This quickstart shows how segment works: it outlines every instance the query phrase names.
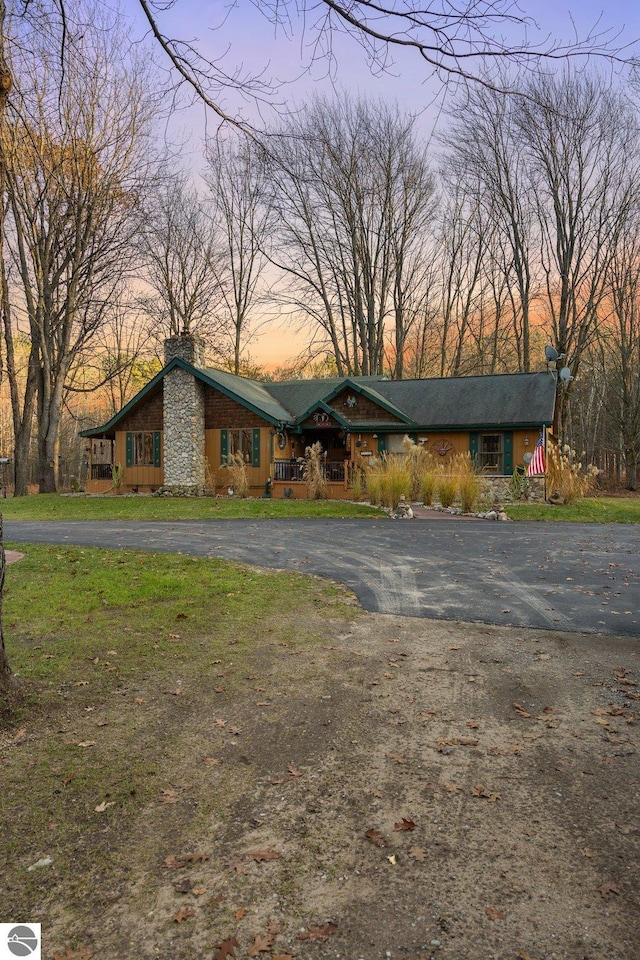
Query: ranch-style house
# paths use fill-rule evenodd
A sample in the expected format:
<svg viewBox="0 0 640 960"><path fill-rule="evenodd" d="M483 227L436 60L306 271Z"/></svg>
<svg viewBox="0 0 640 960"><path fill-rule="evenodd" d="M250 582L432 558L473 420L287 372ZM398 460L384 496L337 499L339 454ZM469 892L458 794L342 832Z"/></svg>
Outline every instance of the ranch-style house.
<svg viewBox="0 0 640 960"><path fill-rule="evenodd" d="M224 465L231 454L240 453L247 466L251 496L306 497L301 463L306 448L319 441L322 447L330 498L350 498L353 473L373 456L401 452L405 436L426 447L435 457L444 461L456 453L470 452L483 475L499 481L525 466L540 436L553 428L557 380L550 372L393 381L379 376L261 382L202 365L202 347L198 338L184 333L165 341L165 366L138 394L104 425L80 433L88 440L87 492L100 493L112 489L114 464L121 465L120 489L125 492L163 491L177 495L200 495L210 488L213 477L217 489L227 490Z"/></svg>

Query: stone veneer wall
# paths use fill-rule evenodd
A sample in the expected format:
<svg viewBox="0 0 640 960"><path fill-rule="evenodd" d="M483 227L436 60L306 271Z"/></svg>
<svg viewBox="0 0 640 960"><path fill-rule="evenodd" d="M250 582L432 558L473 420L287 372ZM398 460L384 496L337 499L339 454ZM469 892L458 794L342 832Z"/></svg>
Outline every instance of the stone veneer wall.
<svg viewBox="0 0 640 960"><path fill-rule="evenodd" d="M484 482L491 488L494 498L502 503L523 502L543 502L545 499L545 478L541 476L528 478L526 482L526 495L519 498L514 498L511 485L512 481L512 477L483 477Z"/></svg>
<svg viewBox="0 0 640 960"><path fill-rule="evenodd" d="M164 456L164 483L160 492L180 496L202 495L204 491L205 476L204 385L186 370L175 368L165 375L163 382ZM186 334L166 340L164 345L166 364L176 356L198 367L202 362L202 343L198 338Z"/></svg>

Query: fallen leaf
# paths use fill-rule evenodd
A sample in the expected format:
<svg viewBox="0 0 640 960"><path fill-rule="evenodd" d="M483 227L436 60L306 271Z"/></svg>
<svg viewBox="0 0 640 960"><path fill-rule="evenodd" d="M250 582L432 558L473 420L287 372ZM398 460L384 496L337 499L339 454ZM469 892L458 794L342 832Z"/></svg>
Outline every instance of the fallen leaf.
<svg viewBox="0 0 640 960"><path fill-rule="evenodd" d="M365 832L365 836L374 844L379 847L388 847L388 842L385 837L379 834L375 829L372 828Z"/></svg>
<svg viewBox="0 0 640 960"><path fill-rule="evenodd" d="M486 788L482 784L478 784L472 788L472 794L473 796L487 799L490 802L494 802L501 798L501 795L498 793L492 793L486 790Z"/></svg>
<svg viewBox="0 0 640 960"><path fill-rule="evenodd" d="M408 852L408 856L414 860L420 862L425 862L427 858L427 854L424 848L417 846L412 846Z"/></svg>
<svg viewBox="0 0 640 960"><path fill-rule="evenodd" d="M279 858L280 854L278 852L271 850L259 850L248 853L247 856L251 859L257 862L270 861Z"/></svg>
<svg viewBox="0 0 640 960"><path fill-rule="evenodd" d="M183 855L181 859L186 863L201 863L206 862L209 858L208 854L198 853L188 853Z"/></svg>
<svg viewBox="0 0 640 960"><path fill-rule="evenodd" d="M478 729L479 725L478 721L472 720L466 722L466 726L471 729Z"/></svg>
<svg viewBox="0 0 640 960"><path fill-rule="evenodd" d="M397 860L396 855L391 855L387 857L387 859L392 865L396 865L397 864Z"/></svg>
<svg viewBox="0 0 640 960"><path fill-rule="evenodd" d="M100 813L106 811L109 807L113 806L115 802L104 801L98 805L94 808L96 812Z"/></svg>
<svg viewBox="0 0 640 960"><path fill-rule="evenodd" d="M231 937L226 940L217 947L217 950L213 957L213 960L225 960L229 957L235 957L235 948L240 945L235 937Z"/></svg>
<svg viewBox="0 0 640 960"><path fill-rule="evenodd" d="M91 747L96 745L96 741L85 741L79 742L76 744L78 747L85 748Z"/></svg>
<svg viewBox="0 0 640 960"><path fill-rule="evenodd" d="M205 887L194 887L191 892L194 896L199 897L203 895L207 892Z"/></svg>
<svg viewBox="0 0 640 960"><path fill-rule="evenodd" d="M247 952L249 957L257 957L260 953L269 952L273 942L273 937L269 936L263 936L257 935L252 945L248 947Z"/></svg>
<svg viewBox="0 0 640 960"><path fill-rule="evenodd" d="M179 923L183 922L195 916L195 911L188 907L184 907L179 910L174 914L173 918L174 922Z"/></svg>
<svg viewBox="0 0 640 960"><path fill-rule="evenodd" d="M546 661L550 660L550 655L545 653L538 653L535 659L539 661Z"/></svg>
<svg viewBox="0 0 640 960"><path fill-rule="evenodd" d="M222 764L222 760L218 758L210 757L205 757L202 762L207 765L218 766Z"/></svg>
<svg viewBox="0 0 640 960"><path fill-rule="evenodd" d="M618 895L620 894L620 888L615 884L610 882L606 882L599 887L598 890L603 900L608 901L611 894Z"/></svg>
<svg viewBox="0 0 640 960"><path fill-rule="evenodd" d="M320 941L325 941L336 932L337 928L336 924L330 922L321 927L309 927L307 930L300 933L298 938L302 940L308 940L313 942Z"/></svg>
<svg viewBox="0 0 640 960"><path fill-rule="evenodd" d="M416 826L415 822L414 822L403 817L401 822L394 823L394 830L400 832L409 832L414 830Z"/></svg>
<svg viewBox="0 0 640 960"><path fill-rule="evenodd" d="M462 788L457 785L453 782L446 782L444 785L444 789L448 792L456 794L463 793Z"/></svg>
<svg viewBox="0 0 640 960"><path fill-rule="evenodd" d="M512 706L515 711L522 717L527 718L531 718L531 714L525 710L523 706L518 703L514 702Z"/></svg>
<svg viewBox="0 0 640 960"><path fill-rule="evenodd" d="M243 907L236 909L234 916L236 922L240 922L247 914L247 909Z"/></svg>
<svg viewBox="0 0 640 960"><path fill-rule="evenodd" d="M593 851L588 848L581 848L580 852L583 856L587 858L591 858L595 855L594 851Z"/></svg>
<svg viewBox="0 0 640 960"><path fill-rule="evenodd" d="M492 907L487 907L485 913L493 920L504 919L505 915L503 911Z"/></svg>
<svg viewBox="0 0 640 960"><path fill-rule="evenodd" d="M220 718L214 718L213 723L214 726L221 727L225 727L227 723L227 721Z"/></svg>
<svg viewBox="0 0 640 960"><path fill-rule="evenodd" d="M290 762L287 767L287 771L292 777L297 778L301 776L301 772L293 766Z"/></svg>
<svg viewBox="0 0 640 960"><path fill-rule="evenodd" d="M405 757L402 755L389 753L385 755L387 759L389 759L395 762L400 764L404 764L407 762Z"/></svg>
<svg viewBox="0 0 640 960"><path fill-rule="evenodd" d="M162 789L160 800L162 803L169 804L177 803L179 801L179 797L178 793L174 790L170 789Z"/></svg>

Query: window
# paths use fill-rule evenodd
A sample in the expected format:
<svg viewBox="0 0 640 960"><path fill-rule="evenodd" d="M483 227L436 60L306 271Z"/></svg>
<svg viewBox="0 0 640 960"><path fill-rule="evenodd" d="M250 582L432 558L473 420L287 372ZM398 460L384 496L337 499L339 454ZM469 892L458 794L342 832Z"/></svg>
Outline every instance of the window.
<svg viewBox="0 0 640 960"><path fill-rule="evenodd" d="M256 467L260 466L260 428L252 429L235 429L221 430L221 464L227 463L229 457L239 453L245 464Z"/></svg>
<svg viewBox="0 0 640 960"><path fill-rule="evenodd" d="M253 431L245 429L228 430L228 455L240 454L243 458L244 462L248 464L252 463Z"/></svg>
<svg viewBox="0 0 640 960"><path fill-rule="evenodd" d="M479 469L487 473L503 475L503 435L499 433L480 434L479 440L478 463Z"/></svg>
<svg viewBox="0 0 640 960"><path fill-rule="evenodd" d="M160 467L160 431L139 431L126 433L126 467L151 466Z"/></svg>

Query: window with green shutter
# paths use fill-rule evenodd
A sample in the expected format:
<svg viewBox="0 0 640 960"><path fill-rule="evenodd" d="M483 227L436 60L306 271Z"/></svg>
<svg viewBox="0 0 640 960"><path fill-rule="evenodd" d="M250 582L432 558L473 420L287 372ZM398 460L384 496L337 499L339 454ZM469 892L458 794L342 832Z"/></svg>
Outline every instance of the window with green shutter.
<svg viewBox="0 0 640 960"><path fill-rule="evenodd" d="M126 467L148 466L161 467L161 431L131 431L126 433L125 442L125 459Z"/></svg>

